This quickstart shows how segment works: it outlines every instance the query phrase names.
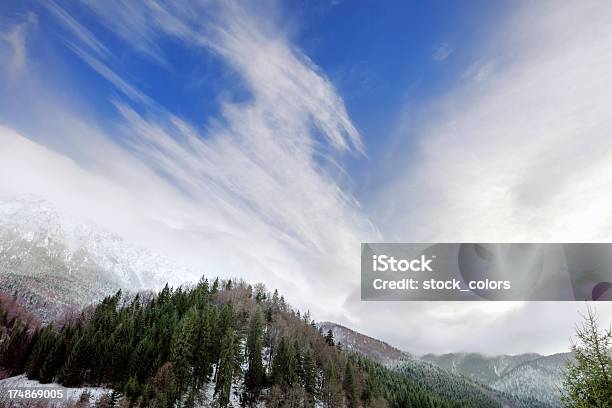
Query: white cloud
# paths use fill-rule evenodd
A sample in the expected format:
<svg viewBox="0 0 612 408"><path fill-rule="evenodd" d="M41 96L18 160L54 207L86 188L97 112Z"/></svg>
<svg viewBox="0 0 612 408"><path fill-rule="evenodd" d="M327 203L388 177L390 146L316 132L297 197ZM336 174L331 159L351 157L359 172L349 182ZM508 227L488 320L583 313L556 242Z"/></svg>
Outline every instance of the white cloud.
<svg viewBox="0 0 612 408"><path fill-rule="evenodd" d="M139 0L135 1L105 2L92 1L88 0L84 2L102 18L105 23L128 43L132 44L139 51L152 60L162 65L166 65L167 61L157 42L164 32L163 27L159 32L158 20L161 16L166 14L164 2L151 2ZM174 6L178 8L182 6L180 2L174 2ZM177 23L182 26L179 20L173 19L172 23ZM192 14L192 18L197 17Z"/></svg>
<svg viewBox="0 0 612 408"><path fill-rule="evenodd" d="M190 15L177 4L168 7L155 3L129 4L126 9L118 5L96 10L120 36L125 35L136 50L161 62L166 60L156 41L162 34L180 40L186 46L210 50L236 72L252 95L247 101L236 103L223 102L222 117L211 120L205 129L196 128L158 106L113 69L113 56L96 51L101 43L61 11L54 10L57 19L78 37L68 42L77 55L124 94L147 109L137 111L121 101L115 104L122 117L107 131L96 129L82 112L57 103L57 96L37 88L38 109L30 115L40 125L26 136L54 148L55 152L25 140L22 136L6 129L0 137L6 146L19 145L21 149L0 149L6 174L24 174L17 180L0 184L2 195L38 192L64 209L95 217L97 222L131 240L165 253L197 267L209 275L236 276L278 287L298 306L312 309L316 316L326 317L340 309L346 289L358 278L360 240L377 234L336 175L340 152L361 153L361 139L332 85L300 51L293 48L277 29L234 4L220 3L212 10L189 10L199 14ZM125 30L110 22L133 17ZM37 157L36 166L28 166L28 157Z"/></svg>
<svg viewBox="0 0 612 408"><path fill-rule="evenodd" d="M399 171L390 175L394 180L386 186L397 204L410 209L401 220L393 218L388 226L395 236L409 234L430 240L548 240L575 241L604 240L612 237L611 224L605 209L612 196L611 190L605 188L612 180L612 141L610 137L612 113L606 106L612 94L612 28L606 23L612 12L608 7L594 7L592 1L552 8L541 6L531 7L509 21L507 30L512 30L512 37L504 31L492 39L494 57L482 60L506 61L499 64L484 63L474 72L481 72L483 65L489 73L476 83L470 82L447 95L435 106L430 107L427 119L414 128L420 136L419 160L411 171ZM416 191L424 202L415 202L410 196ZM530 23L535 20L540 23L535 28ZM500 44L498 37L510 39Z"/></svg>
<svg viewBox="0 0 612 408"><path fill-rule="evenodd" d="M470 82L479 82L484 81L490 77L494 73L495 69L495 62L491 60L486 61L478 61L473 64L467 69L463 75L463 80Z"/></svg>
<svg viewBox="0 0 612 408"><path fill-rule="evenodd" d="M27 50L27 38L31 31L37 24L37 19L36 15L32 13L28 13L22 21L11 25L7 27L0 27L0 65L3 65L5 70L9 77L13 77L19 73L26 66Z"/></svg>
<svg viewBox="0 0 612 408"><path fill-rule="evenodd" d="M331 84L305 55L291 45L279 30L262 16L257 18L257 12L235 2L209 3L188 6L182 3L155 3L145 2L137 7L133 4L126 8L116 7L108 3L91 2L91 6L105 22L136 49L147 55L158 54L160 59L165 59L155 42L162 34L174 37L193 47L204 47L218 54L245 82L258 106L273 106L277 119L298 120L305 124L311 120L334 147L343 150L354 149L363 154L361 138L348 116L343 102Z"/></svg>
<svg viewBox="0 0 612 408"><path fill-rule="evenodd" d="M75 19L60 6L52 0L50 0L42 3L52 14L66 29L100 57L106 57L111 54L107 47L100 41L85 27Z"/></svg>
<svg viewBox="0 0 612 408"><path fill-rule="evenodd" d="M491 35L489 47L482 50L480 61L471 66L460 85L426 109L422 120L400 120L398 138L418 134L418 150L409 152L401 151L390 157L395 166L385 174L389 182L378 192L377 213L386 215L376 220L387 240L409 242L568 242L611 241L612 221L608 213L612 197L612 112L609 108L612 90L612 10L605 2L533 2L513 14ZM495 304L499 309L491 322L490 304L421 304L349 305L357 319L367 310L378 309L377 315L407 316L397 321L388 319L386 329L362 319L359 324L367 325L375 334L382 333L420 351L485 350L493 352L534 350L552 352L565 349L580 303ZM599 307L606 322L612 320L612 307L602 302ZM454 310L450 320L441 319L440 313L450 307Z"/></svg>
<svg viewBox="0 0 612 408"><path fill-rule="evenodd" d="M122 78L106 64L99 59L75 45L71 43L67 43L68 47L74 51L80 58L99 74L113 85L126 96L133 101L137 102L150 109L156 108L157 104L149 97Z"/></svg>

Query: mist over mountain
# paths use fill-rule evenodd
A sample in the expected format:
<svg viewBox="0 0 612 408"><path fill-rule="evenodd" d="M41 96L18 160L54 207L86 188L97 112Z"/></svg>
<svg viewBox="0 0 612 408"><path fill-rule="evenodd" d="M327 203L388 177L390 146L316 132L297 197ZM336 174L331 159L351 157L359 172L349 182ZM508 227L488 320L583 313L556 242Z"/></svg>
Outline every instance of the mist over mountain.
<svg viewBox="0 0 612 408"><path fill-rule="evenodd" d="M517 355L506 355L490 357L477 353L451 353L442 355L426 354L420 358L450 371L465 374L474 379L481 382L488 383L495 378L499 378L517 366L522 364L543 357L536 353L529 353Z"/></svg>
<svg viewBox="0 0 612 408"><path fill-rule="evenodd" d="M0 290L9 293L17 292L25 304L31 309L35 309L44 320L49 321L61 314L66 308L82 306L97 300L121 288L137 291L162 287L167 282L175 286L181 283L182 277L195 275L188 269L160 255L127 243L119 237L91 223L71 218L59 212L50 202L31 196L0 200Z"/></svg>
<svg viewBox="0 0 612 408"><path fill-rule="evenodd" d="M572 354L568 352L544 356L533 353L517 355L487 356L476 353L455 353L440 355L427 354L421 357L424 361L430 362L453 373L461 374L501 391L522 397L530 397L555 406L561 406L560 398L565 366L572 358Z"/></svg>

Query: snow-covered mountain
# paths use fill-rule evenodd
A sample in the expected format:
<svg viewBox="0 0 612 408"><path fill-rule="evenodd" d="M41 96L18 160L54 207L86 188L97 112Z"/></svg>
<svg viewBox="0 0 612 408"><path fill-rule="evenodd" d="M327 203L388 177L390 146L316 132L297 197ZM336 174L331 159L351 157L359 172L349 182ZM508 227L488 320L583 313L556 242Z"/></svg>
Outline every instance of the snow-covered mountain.
<svg viewBox="0 0 612 408"><path fill-rule="evenodd" d="M94 301L120 288L134 291L162 287L167 281L172 285L180 284L176 277L195 276L193 272L156 253L127 243L119 237L89 222L72 218L60 212L48 202L34 197L21 197L17 199L0 201L0 290L11 293L17 291L29 308L40 312L44 320L48 319L70 306L77 307Z"/></svg>
<svg viewBox="0 0 612 408"><path fill-rule="evenodd" d="M506 355L490 357L475 353L450 353L452 354L436 355L430 354L422 356L421 359L432 363L451 372L464 375L497 390L521 397L535 399L556 407L561 405L560 400L560 391L563 379L565 366L572 357L572 353L563 353L546 356L536 354Z"/></svg>

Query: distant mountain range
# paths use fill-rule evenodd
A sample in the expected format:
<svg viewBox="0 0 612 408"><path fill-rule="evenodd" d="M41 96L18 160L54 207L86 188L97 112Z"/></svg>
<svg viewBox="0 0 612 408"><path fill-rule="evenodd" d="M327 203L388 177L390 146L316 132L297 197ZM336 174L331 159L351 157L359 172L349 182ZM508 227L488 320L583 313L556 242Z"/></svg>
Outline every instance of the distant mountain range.
<svg viewBox="0 0 612 408"><path fill-rule="evenodd" d="M429 354L419 357L398 349L384 342L354 331L344 326L329 322L323 322L318 325L325 332L331 329L335 340L348 350L363 354L389 367L394 367L399 371L435 389L449 388L449 392L461 391L470 395L483 394L498 401L504 406L545 407L560 407L560 392L565 364L571 359L571 353L564 353L547 356L531 353L512 356L505 355L490 357L475 353L459 353L439 355Z"/></svg>
<svg viewBox="0 0 612 408"><path fill-rule="evenodd" d="M491 357L473 353L455 353L440 355L427 354L421 357L422 360L427 361L453 373L461 374L493 388L502 391L521 397L527 397L539 400L554 406L560 406L560 396L565 366L572 358L572 353L562 353L546 356L535 354L524 354L512 356L504 355Z"/></svg>

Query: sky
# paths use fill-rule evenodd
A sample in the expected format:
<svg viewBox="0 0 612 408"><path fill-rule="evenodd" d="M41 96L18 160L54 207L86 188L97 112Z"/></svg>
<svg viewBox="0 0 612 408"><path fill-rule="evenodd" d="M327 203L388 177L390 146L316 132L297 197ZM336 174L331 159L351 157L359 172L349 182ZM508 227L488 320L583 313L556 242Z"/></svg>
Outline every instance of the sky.
<svg viewBox="0 0 612 408"><path fill-rule="evenodd" d="M64 211L88 219L136 244L156 251L211 276L238 277L279 289L293 305L318 319L335 321L414 353L476 351L488 354L565 351L584 304L552 302L447 303L443 302L360 302L360 242L609 242L612 237L612 220L608 209L612 200L612 30L612 10L605 1L459 2L275 1L47 1L11 0L0 3L0 198L35 193ZM612 321L612 304L596 305L603 321Z"/></svg>

